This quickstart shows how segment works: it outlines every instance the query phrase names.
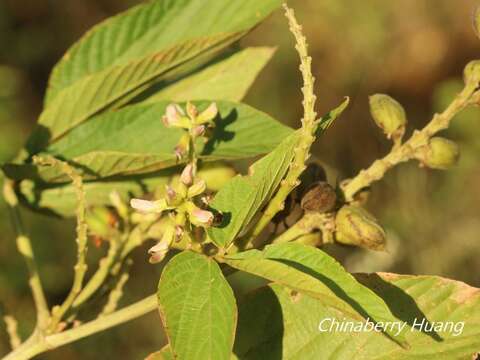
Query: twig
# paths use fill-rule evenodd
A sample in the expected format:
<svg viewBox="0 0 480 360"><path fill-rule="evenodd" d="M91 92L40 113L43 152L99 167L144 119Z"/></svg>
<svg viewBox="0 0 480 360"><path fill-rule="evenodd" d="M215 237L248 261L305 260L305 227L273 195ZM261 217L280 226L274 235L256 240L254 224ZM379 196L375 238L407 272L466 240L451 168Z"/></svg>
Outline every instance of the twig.
<svg viewBox="0 0 480 360"><path fill-rule="evenodd" d="M50 315L46 299L44 293L30 240L25 234L21 220L18 207L18 200L13 187L13 182L9 180L5 180L3 191L5 199L11 214L12 222L14 225L17 235L16 241L18 250L25 260L29 274L29 283L35 304L37 320L37 327L43 329L49 322Z"/></svg>
<svg viewBox="0 0 480 360"><path fill-rule="evenodd" d="M2 359L5 360L27 360L39 354L78 340L134 319L149 313L157 308L157 298L155 294L143 299L133 304L113 313L86 323L77 327L60 333L54 334L44 337L37 333L35 333L25 342L15 350Z"/></svg>
<svg viewBox="0 0 480 360"><path fill-rule="evenodd" d="M422 147L428 145L429 139L434 135L440 131L448 128L452 118L467 106L470 105L472 97L477 89L477 84L468 82L463 90L458 94L454 100L442 113L434 115L432 120L421 130L416 130L408 140L402 144L394 147L391 152L381 159L374 161L370 167L361 171L351 180L347 182L342 186L346 202L350 202L358 191L369 186L374 182L382 179L386 172L400 163L413 159L417 151Z"/></svg>
<svg viewBox="0 0 480 360"><path fill-rule="evenodd" d="M76 298L72 305L72 309L77 308L88 300L100 287L108 276L111 269L117 258L117 255L119 251L119 247L116 241L114 240L109 242L109 249L106 255L100 260L98 269L95 273L89 280Z"/></svg>
<svg viewBox="0 0 480 360"><path fill-rule="evenodd" d="M21 344L21 340L19 336L17 331L18 325L17 321L13 316L9 315L5 315L3 318L4 322L5 322L7 334L8 334L11 347L14 349L18 348Z"/></svg>
<svg viewBox="0 0 480 360"><path fill-rule="evenodd" d="M71 307L82 288L83 282L87 269L86 259L87 247L87 225L85 220L86 206L85 194L81 175L78 174L74 168L67 163L54 158L50 156L46 157L34 157L34 163L45 166L57 166L71 179L76 191L78 204L76 212L77 220L77 225L76 230L77 236L76 240L77 244L77 261L74 267L74 278L72 287L67 297L61 305L57 306L52 309L52 318L49 327L49 333L55 332L59 323L65 314Z"/></svg>
<svg viewBox="0 0 480 360"><path fill-rule="evenodd" d="M277 213L283 209L285 200L290 192L299 184L298 178L305 169L305 163L310 156L310 148L315 139L315 134L319 123L316 119L315 105L316 99L314 92L314 83L315 79L312 74L311 67L311 58L308 54L308 47L306 39L302 33L302 29L295 18L294 11L284 4L285 14L289 22L290 29L294 36L296 41L296 48L300 58L300 69L303 79L303 85L302 90L304 99L303 101L304 115L302 121L302 133L295 151L294 158L286 176L282 182L276 194L271 200L259 220L253 228L247 241L250 242L257 237Z"/></svg>
<svg viewBox="0 0 480 360"><path fill-rule="evenodd" d="M120 300L123 295L123 289L125 285L129 278L129 270L132 264L131 259L128 259L125 264L124 268L119 276L114 288L111 291L109 295L108 300L99 316L102 317L114 312L116 309Z"/></svg>

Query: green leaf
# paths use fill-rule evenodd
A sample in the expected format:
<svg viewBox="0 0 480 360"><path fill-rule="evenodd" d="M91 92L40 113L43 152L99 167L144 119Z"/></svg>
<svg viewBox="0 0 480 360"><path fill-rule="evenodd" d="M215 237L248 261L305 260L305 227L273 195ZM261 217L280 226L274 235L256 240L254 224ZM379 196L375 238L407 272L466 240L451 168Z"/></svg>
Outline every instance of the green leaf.
<svg viewBox="0 0 480 360"><path fill-rule="evenodd" d="M359 279L384 299L394 313L399 324L406 324L406 339L410 346L408 349L400 348L379 333L372 331L348 332L333 331L319 332L320 321L327 319L357 323L357 319L353 318L347 313L343 313L328 307L320 300L303 293L295 293L285 287L276 284L251 293L239 306L239 320L234 352L241 359L309 359L406 360L417 359L426 360L475 359L475 354L480 350L480 291L463 283L434 276L412 276L381 273L368 275L357 275ZM429 319L424 324L448 324L456 324L458 331L419 331L418 327L412 330L414 322L421 323L424 318Z"/></svg>
<svg viewBox="0 0 480 360"><path fill-rule="evenodd" d="M176 359L198 360L209 359L221 360L230 358L235 332L237 311L233 292L215 261L202 255L188 251L184 251L173 258L166 266L161 276L158 289L158 298L161 317L169 339L170 345Z"/></svg>
<svg viewBox="0 0 480 360"><path fill-rule="evenodd" d="M216 195L211 204L212 208L223 213L223 223L218 227L209 228L208 234L215 243L220 247L226 247L243 231L244 231L255 215L271 198L287 171L293 158L294 150L301 133L297 131L289 136L281 143L272 152L256 162L250 167L248 176L237 176L225 185ZM262 137L270 137L270 132L263 132Z"/></svg>
<svg viewBox="0 0 480 360"><path fill-rule="evenodd" d="M325 304L345 312L358 319L358 314L373 321L394 321L395 319L385 302L371 290L358 283L353 276L346 271L337 261L319 249L297 243L286 243L267 246L264 251L253 250L226 257L225 262L229 265L240 270L263 277L319 299ZM387 329L386 333L400 343L404 342L404 334L397 334Z"/></svg>
<svg viewBox="0 0 480 360"><path fill-rule="evenodd" d="M240 101L245 95L259 73L271 58L274 52L274 48L264 47L251 47L240 51L229 56L205 68L162 89L158 92L143 101L149 103L164 100L170 100L179 102L197 100L220 99L235 101Z"/></svg>
<svg viewBox="0 0 480 360"><path fill-rule="evenodd" d="M120 110L99 115L71 131L69 134L47 148L46 153L67 160L76 166L86 180L120 175L128 175L146 173L163 169L178 164L174 155L174 149L184 131L177 128L166 128L161 120L169 101L152 104L140 104L127 107ZM201 152L200 158L206 161L241 159L269 152L293 131L266 114L246 105L223 101L216 104L220 111L211 140L206 144L199 144ZM32 165L18 164L7 164L3 167L8 176L17 180L27 178L40 179L46 182L63 182L68 179L56 168L36 167ZM211 102L194 102L202 110Z"/></svg>
<svg viewBox="0 0 480 360"><path fill-rule="evenodd" d="M126 99L130 99L132 93L143 88L150 82L161 79L162 75L171 75L170 71L201 55L214 50L223 44L227 44L238 37L238 34L224 34L214 37L200 38L139 59L126 64L108 67L97 73L91 74L80 79L60 92L46 107L39 117L38 124L27 143L27 148L30 154L34 154L44 148L47 144L55 142L73 128L84 122L97 113Z"/></svg>
<svg viewBox="0 0 480 360"><path fill-rule="evenodd" d="M185 70L189 62L196 67L209 60L211 55L239 38L264 18L280 4L279 0L233 2L226 0L157 0L134 8L102 23L89 32L67 52L52 73L45 103L46 108L40 116L37 127L27 143L27 148L30 154L34 154L95 114L109 108L122 105L154 82L170 78ZM191 19L197 19L194 27L191 23Z"/></svg>
<svg viewBox="0 0 480 360"><path fill-rule="evenodd" d="M146 56L162 52L179 44L189 42L196 39L230 33L245 32L260 22L281 4L281 0L244 0L240 2L227 0L154 0L130 9L101 23L93 28L81 39L71 47L55 67L50 77L46 103L48 104L57 96L59 92L75 83L81 79L102 71L113 66L126 65Z"/></svg>

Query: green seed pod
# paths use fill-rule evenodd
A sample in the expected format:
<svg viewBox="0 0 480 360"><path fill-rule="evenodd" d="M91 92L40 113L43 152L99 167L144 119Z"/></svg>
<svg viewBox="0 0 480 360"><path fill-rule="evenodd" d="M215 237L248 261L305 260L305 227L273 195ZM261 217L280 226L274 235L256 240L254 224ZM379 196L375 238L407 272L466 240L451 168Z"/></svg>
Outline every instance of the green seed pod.
<svg viewBox="0 0 480 360"><path fill-rule="evenodd" d="M373 216L364 209L360 207L351 205L346 205L338 211L335 219L336 225L336 241L341 244L358 246L373 250L384 250L386 239L386 233Z"/></svg>
<svg viewBox="0 0 480 360"><path fill-rule="evenodd" d="M301 206L303 210L323 213L328 212L334 209L336 202L336 193L334 188L328 183L323 181L319 181L311 185L301 200Z"/></svg>
<svg viewBox="0 0 480 360"><path fill-rule="evenodd" d="M458 160L459 156L459 149L458 145L454 142L450 140L440 137L434 137L429 140L429 145L421 149L417 155L417 158L426 166L430 168L435 169L445 170L456 164Z"/></svg>
<svg viewBox="0 0 480 360"><path fill-rule="evenodd" d="M480 60L472 60L465 66L464 71L464 80L466 84L471 83L475 84L476 85L480 84Z"/></svg>
<svg viewBox="0 0 480 360"><path fill-rule="evenodd" d="M391 97L384 94L375 94L369 98L370 108L371 114L375 122L384 132L389 139L393 136L402 136L407 122L405 111L401 104Z"/></svg>

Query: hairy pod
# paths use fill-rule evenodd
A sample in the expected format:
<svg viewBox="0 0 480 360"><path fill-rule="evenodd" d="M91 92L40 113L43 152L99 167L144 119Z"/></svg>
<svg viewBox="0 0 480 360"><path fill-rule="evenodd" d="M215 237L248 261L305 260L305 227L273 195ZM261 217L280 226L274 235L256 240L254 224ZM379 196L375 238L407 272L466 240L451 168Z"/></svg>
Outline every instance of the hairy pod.
<svg viewBox="0 0 480 360"><path fill-rule="evenodd" d="M441 137L432 137L430 140L428 145L420 149L416 157L424 165L430 168L435 169L445 170L451 167L457 163L459 156L459 147L455 142Z"/></svg>
<svg viewBox="0 0 480 360"><path fill-rule="evenodd" d="M391 97L384 94L375 94L369 98L370 108L371 114L375 122L384 132L387 136L389 138L403 135L407 121L405 111L401 104Z"/></svg>
<svg viewBox="0 0 480 360"><path fill-rule="evenodd" d="M352 245L374 250L384 250L386 241L386 235L383 229L369 212L360 207L352 205L345 205L338 211L335 219L336 227L335 239L339 243L347 245Z"/></svg>

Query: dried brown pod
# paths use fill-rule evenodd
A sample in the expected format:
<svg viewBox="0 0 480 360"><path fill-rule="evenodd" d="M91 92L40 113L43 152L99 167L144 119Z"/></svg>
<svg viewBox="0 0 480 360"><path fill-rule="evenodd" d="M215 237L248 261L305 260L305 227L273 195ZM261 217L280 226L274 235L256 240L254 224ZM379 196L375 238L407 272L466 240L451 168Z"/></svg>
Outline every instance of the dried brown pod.
<svg viewBox="0 0 480 360"><path fill-rule="evenodd" d="M324 181L318 181L310 186L301 200L301 206L303 210L308 211L320 212L322 213L332 211L335 207L337 199L335 189L331 185Z"/></svg>

